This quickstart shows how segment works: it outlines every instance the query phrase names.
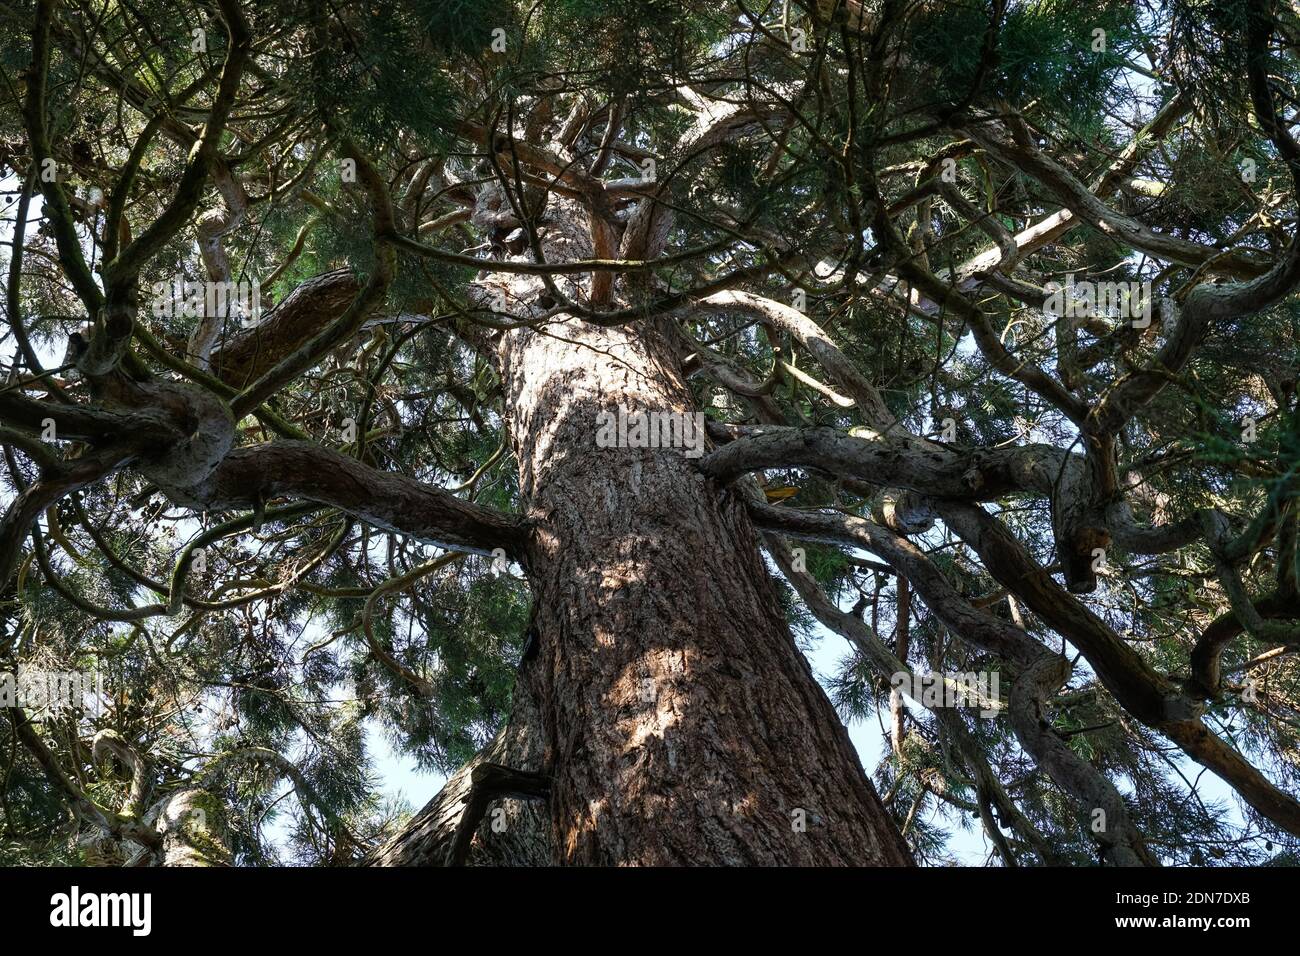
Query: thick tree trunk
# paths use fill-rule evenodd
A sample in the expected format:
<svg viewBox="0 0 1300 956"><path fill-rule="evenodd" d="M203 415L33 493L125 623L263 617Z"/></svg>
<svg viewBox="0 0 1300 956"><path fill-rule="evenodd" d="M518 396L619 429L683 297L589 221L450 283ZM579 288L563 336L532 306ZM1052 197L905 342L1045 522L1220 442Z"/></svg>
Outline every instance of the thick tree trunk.
<svg viewBox="0 0 1300 956"><path fill-rule="evenodd" d="M598 448L597 415L602 411L695 412L668 335L651 321L608 329L571 319L561 324L506 333L500 345L500 367L524 495L535 523L525 556L537 603L538 657L524 666L534 669L545 741L544 767L552 776L551 816L559 862L579 864L909 864L909 853L866 777L845 731L792 638L742 503L703 478L681 448Z"/></svg>

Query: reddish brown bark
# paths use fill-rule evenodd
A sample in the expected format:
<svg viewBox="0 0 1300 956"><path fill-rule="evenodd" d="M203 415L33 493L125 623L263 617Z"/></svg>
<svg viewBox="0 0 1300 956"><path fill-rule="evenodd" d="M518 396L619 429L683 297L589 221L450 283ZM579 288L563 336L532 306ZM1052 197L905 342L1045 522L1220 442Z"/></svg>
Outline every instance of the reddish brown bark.
<svg viewBox="0 0 1300 956"><path fill-rule="evenodd" d="M652 324L605 329L572 319L541 331L521 330L506 334L499 349L509 425L534 526L527 547L527 564L535 595L541 652L524 666L535 668L545 744L544 765L552 776L551 816L559 861L578 864L909 864L909 854L863 770L846 733L791 636L742 503L703 477L680 449L598 448L596 419L600 410L694 411L668 337Z"/></svg>

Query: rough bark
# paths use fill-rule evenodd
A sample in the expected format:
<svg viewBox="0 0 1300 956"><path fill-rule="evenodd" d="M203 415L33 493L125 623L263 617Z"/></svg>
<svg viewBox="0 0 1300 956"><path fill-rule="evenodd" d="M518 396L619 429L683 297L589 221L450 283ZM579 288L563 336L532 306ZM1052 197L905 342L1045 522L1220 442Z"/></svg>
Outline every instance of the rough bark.
<svg viewBox="0 0 1300 956"><path fill-rule="evenodd" d="M907 864L908 852L865 775L845 731L790 635L743 504L702 477L681 449L597 448L595 438L600 410L694 411L667 334L653 327L606 329L571 320L556 329L511 331L501 344L502 377L523 492L533 507L527 561L538 607L539 655L531 664L538 683L558 861L588 864Z"/></svg>

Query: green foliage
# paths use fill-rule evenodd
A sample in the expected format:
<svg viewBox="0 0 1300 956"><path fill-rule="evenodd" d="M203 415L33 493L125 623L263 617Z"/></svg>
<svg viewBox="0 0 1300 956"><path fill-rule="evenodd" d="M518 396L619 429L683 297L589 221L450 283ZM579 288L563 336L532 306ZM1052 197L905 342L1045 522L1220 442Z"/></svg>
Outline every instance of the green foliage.
<svg viewBox="0 0 1300 956"><path fill-rule="evenodd" d="M1021 108L1033 104L1035 111L1082 135L1096 135L1107 113L1120 98L1116 93L1125 59L1136 50L1141 35L1132 4L1117 2L1081 4L1063 0L1011 4L1000 30L999 52L995 67L985 79L985 88L999 99ZM989 29L988 12L979 3L947 2L928 5L913 30L909 30L909 55L915 58L923 84L916 95L924 99L955 103L966 100L979 74L983 57L981 40Z"/></svg>
<svg viewBox="0 0 1300 956"><path fill-rule="evenodd" d="M729 24L725 12L661 0L562 0L537 6L528 19L527 45L535 48L534 63L579 65L588 88L610 95L645 95L686 74L707 46L724 38Z"/></svg>

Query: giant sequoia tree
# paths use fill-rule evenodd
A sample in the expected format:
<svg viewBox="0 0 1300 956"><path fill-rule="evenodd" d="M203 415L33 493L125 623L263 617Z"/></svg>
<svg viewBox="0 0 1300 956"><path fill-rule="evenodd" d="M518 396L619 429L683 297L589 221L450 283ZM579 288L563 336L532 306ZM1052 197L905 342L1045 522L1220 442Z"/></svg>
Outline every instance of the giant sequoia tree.
<svg viewBox="0 0 1300 956"><path fill-rule="evenodd" d="M1009 865L1289 861L1300 837L1297 339L1300 19L1279 0L827 0L684 5L656 0L195 0L21 0L0 10L0 154L7 241L0 418L5 512L0 524L0 672L98 673L101 707L78 711L12 695L0 720L0 861L131 863L877 864L940 862L959 827L982 826L992 862ZM373 780L367 730L449 781L414 817L385 800ZM804 653L828 628L855 651L822 687ZM865 771L844 726L879 717L885 755Z"/></svg>

